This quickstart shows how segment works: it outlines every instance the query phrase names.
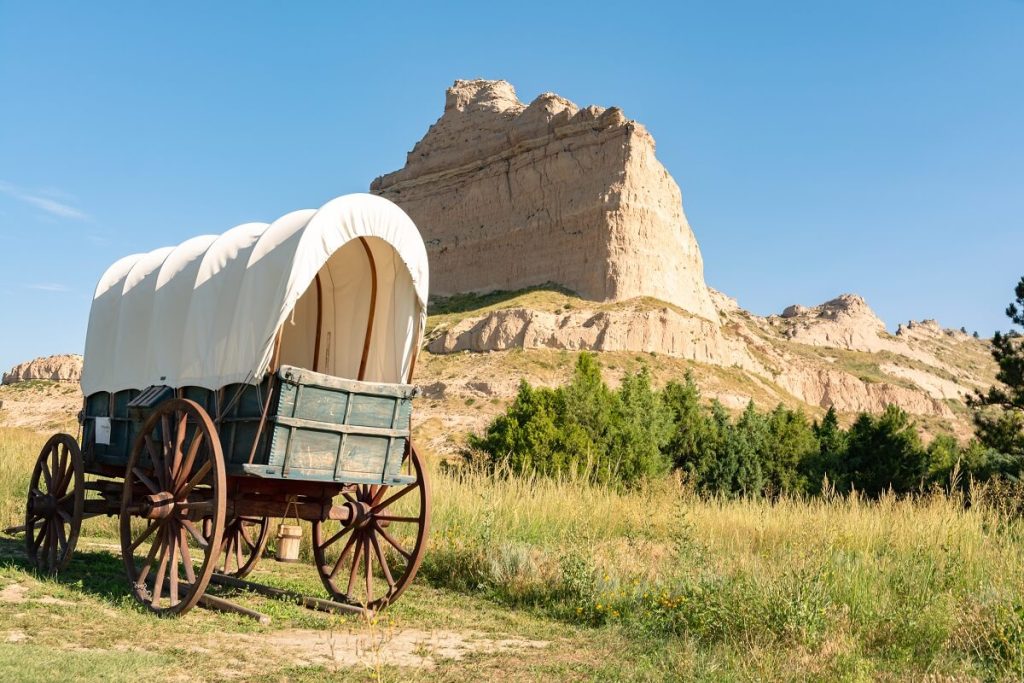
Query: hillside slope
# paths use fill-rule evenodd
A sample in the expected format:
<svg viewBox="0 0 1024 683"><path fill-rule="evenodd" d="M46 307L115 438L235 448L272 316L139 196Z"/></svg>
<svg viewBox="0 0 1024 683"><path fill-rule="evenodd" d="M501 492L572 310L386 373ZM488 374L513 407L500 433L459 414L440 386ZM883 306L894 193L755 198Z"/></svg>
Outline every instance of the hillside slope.
<svg viewBox="0 0 1024 683"><path fill-rule="evenodd" d="M480 428L512 398L520 378L544 386L566 381L579 350L598 351L609 381L615 385L624 373L646 364L658 386L693 371L706 399L716 398L732 409L740 409L751 399L766 408L780 402L819 415L832 405L846 419L860 411L879 412L892 402L914 415L926 436L946 431L967 439L972 430L965 396L994 382L995 369L987 342L957 331L942 329L935 321L908 322L891 335L861 297L846 294L816 307L791 306L779 316L760 317L745 311L724 295L713 293L722 323L720 327L663 302L646 298L598 305L556 289L536 289L513 293L460 297L438 302L428 328L427 352L421 356L417 381L425 389L420 417L439 449L455 434Z"/></svg>

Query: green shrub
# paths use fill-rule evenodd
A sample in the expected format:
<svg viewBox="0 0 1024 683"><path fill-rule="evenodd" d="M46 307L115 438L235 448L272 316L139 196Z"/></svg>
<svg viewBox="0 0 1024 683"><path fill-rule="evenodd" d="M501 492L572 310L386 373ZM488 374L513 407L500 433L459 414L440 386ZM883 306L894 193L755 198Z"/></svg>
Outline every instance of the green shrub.
<svg viewBox="0 0 1024 683"><path fill-rule="evenodd" d="M510 472L581 476L600 482L619 482L629 485L666 473L672 464L661 450L671 436L672 416L658 392L653 391L646 368L625 377L618 391L611 391L602 380L599 366L593 354L584 353L579 356L571 383L558 389L534 388L524 381L508 410L493 421L482 436L470 436L470 446L484 452L494 468L507 468Z"/></svg>

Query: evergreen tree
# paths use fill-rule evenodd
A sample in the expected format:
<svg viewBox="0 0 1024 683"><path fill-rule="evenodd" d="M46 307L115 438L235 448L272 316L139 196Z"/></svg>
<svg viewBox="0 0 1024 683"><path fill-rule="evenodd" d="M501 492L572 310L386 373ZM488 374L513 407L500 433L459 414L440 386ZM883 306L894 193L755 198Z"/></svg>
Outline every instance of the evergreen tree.
<svg viewBox="0 0 1024 683"><path fill-rule="evenodd" d="M669 382L662 393L666 407L671 411L674 428L664 451L675 467L682 469L694 482L698 481L700 474L706 470L710 449L708 442L710 431L709 420L700 403L700 393L692 374L688 369L683 383Z"/></svg>
<svg viewBox="0 0 1024 683"><path fill-rule="evenodd" d="M927 477L929 481L945 486L950 485L950 478L954 470L958 468L962 474L964 470L959 444L953 436L945 434L940 434L935 437L927 448L928 460L928 472Z"/></svg>
<svg viewBox="0 0 1024 683"><path fill-rule="evenodd" d="M564 436L560 427L563 402L560 391L541 388L535 390L524 379L520 384L515 398L505 413L497 417L488 427L484 436L470 435L469 444L491 455L492 464L503 464L516 473L524 473L536 470L545 474L553 474L560 471L567 465L568 457L564 445Z"/></svg>
<svg viewBox="0 0 1024 683"><path fill-rule="evenodd" d="M806 481L808 492L819 493L826 476L835 484L842 484L842 468L846 457L847 433L839 426L838 415L831 405L820 423L816 422L812 428L817 444L817 452L806 459L801 469Z"/></svg>
<svg viewBox="0 0 1024 683"><path fill-rule="evenodd" d="M897 406L890 404L880 416L874 417L862 412L849 431L846 456L840 467L840 481L844 488L854 487L871 496L877 496L890 487L898 493L912 491L921 483L927 472L927 454L921 443L918 433L906 412Z"/></svg>
<svg viewBox="0 0 1024 683"><path fill-rule="evenodd" d="M698 485L701 490L712 494L729 495L735 491L735 483L739 466L740 449L736 447L738 439L729 414L721 403L716 399L711 402L710 413L705 441L706 456L702 459L700 468L697 472Z"/></svg>
<svg viewBox="0 0 1024 683"><path fill-rule="evenodd" d="M606 444L614 402L614 395L603 381L599 364L594 353L584 352L578 356L572 380L563 390L566 423L580 429L585 437L582 442L600 448L601 444ZM600 452L599 457L605 454Z"/></svg>
<svg viewBox="0 0 1024 683"><path fill-rule="evenodd" d="M806 486L806 479L803 473L806 462L817 455L819 446L811 426L802 410L793 411L787 409L780 402L767 418L767 436L761 458L767 488L774 493L790 494L805 490Z"/></svg>
<svg viewBox="0 0 1024 683"><path fill-rule="evenodd" d="M727 442L726 448L734 449L737 465L736 477L733 486L734 492L744 495L759 495L763 493L765 484L763 459L768 450L768 424L764 416L756 410L755 403L751 400L737 422Z"/></svg>
<svg viewBox="0 0 1024 683"><path fill-rule="evenodd" d="M976 395L973 400L976 408L975 419L978 437L982 444L1018 459L1024 459L1024 336L1012 329L1005 333L995 332L992 341L992 355L999 367L996 378L1003 386L992 386L987 393ZM1015 288L1015 300L1008 305L1005 313L1014 325L1024 326L1024 276Z"/></svg>
<svg viewBox="0 0 1024 683"><path fill-rule="evenodd" d="M661 395L652 389L648 370L645 366L639 372L625 376L615 397L608 429L608 453L604 463L603 479L621 481L630 484L667 473L671 466L671 461L661 450L673 434L672 410L664 404Z"/></svg>

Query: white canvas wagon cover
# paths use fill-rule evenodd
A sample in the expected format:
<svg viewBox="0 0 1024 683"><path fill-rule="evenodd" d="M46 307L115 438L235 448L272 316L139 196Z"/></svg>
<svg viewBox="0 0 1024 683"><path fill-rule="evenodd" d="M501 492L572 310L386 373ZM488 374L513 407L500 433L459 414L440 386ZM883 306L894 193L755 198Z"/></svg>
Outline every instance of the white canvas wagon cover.
<svg viewBox="0 0 1024 683"><path fill-rule="evenodd" d="M383 198L366 193L338 197L316 210L298 210L269 223L245 223L219 236L197 236L178 245L121 258L104 273L96 288L90 314L81 383L84 395L157 385L196 386L214 390L232 383L259 383L274 362L308 368L339 377L381 382L409 382L424 329L429 278L426 250L416 226L400 208Z"/></svg>

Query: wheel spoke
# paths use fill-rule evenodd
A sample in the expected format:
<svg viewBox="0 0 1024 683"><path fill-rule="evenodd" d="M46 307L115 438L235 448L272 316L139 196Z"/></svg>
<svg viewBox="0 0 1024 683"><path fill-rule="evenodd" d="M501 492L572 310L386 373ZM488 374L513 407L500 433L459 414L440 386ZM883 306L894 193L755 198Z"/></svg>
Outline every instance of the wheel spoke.
<svg viewBox="0 0 1024 683"><path fill-rule="evenodd" d="M73 518L71 514L65 510L61 508L57 508L57 514L65 521L71 525Z"/></svg>
<svg viewBox="0 0 1024 683"><path fill-rule="evenodd" d="M252 552L256 551L256 546L249 536L247 531L243 522L240 521L239 526L239 533Z"/></svg>
<svg viewBox="0 0 1024 683"><path fill-rule="evenodd" d="M35 538L33 542L35 552L38 552L49 530L48 520L42 519L43 524L41 525L39 533Z"/></svg>
<svg viewBox="0 0 1024 683"><path fill-rule="evenodd" d="M195 577L191 555L187 541L186 531L183 525L179 530L179 540L184 568L186 578L190 584L195 583Z"/></svg>
<svg viewBox="0 0 1024 683"><path fill-rule="evenodd" d="M49 459L48 457L41 457L39 463L41 472L45 481L48 494L54 491L52 474L50 472L48 463Z"/></svg>
<svg viewBox="0 0 1024 683"><path fill-rule="evenodd" d="M387 515L379 514L374 517L379 521L397 522L414 523L420 523L419 517Z"/></svg>
<svg viewBox="0 0 1024 683"><path fill-rule="evenodd" d="M178 470L174 483L174 489L179 489L184 483L190 473L193 466L200 447L204 439L204 431L197 430L186 454L184 461Z"/></svg>
<svg viewBox="0 0 1024 683"><path fill-rule="evenodd" d="M209 543L199 532L190 520L182 519L181 521L182 525L195 540L200 547L204 549L208 548Z"/></svg>
<svg viewBox="0 0 1024 683"><path fill-rule="evenodd" d="M145 580L152 567L152 564L157 555L157 552L163 547L164 541L162 532L154 541L140 569L136 583L140 586L144 585Z"/></svg>
<svg viewBox="0 0 1024 683"><path fill-rule="evenodd" d="M241 571L243 564L241 545L239 542L239 538L236 536L233 538L235 549L236 571Z"/></svg>
<svg viewBox="0 0 1024 683"><path fill-rule="evenodd" d="M403 549L397 541L389 534L385 528L378 524L374 524L376 529L384 538L392 546L404 557L408 560L410 560L412 555Z"/></svg>
<svg viewBox="0 0 1024 683"><path fill-rule="evenodd" d="M384 553L377 538L377 535L370 533L370 539L376 556L389 587L389 589L394 589L395 583Z"/></svg>
<svg viewBox="0 0 1024 683"><path fill-rule="evenodd" d="M232 554L233 538L226 535L222 542L220 564L222 573L227 573Z"/></svg>
<svg viewBox="0 0 1024 683"><path fill-rule="evenodd" d="M70 478L71 472L66 471L67 467L68 450L66 445L60 444L54 446L54 455L60 450L60 456L54 474L54 495L58 496L63 495L63 491L70 482Z"/></svg>
<svg viewBox="0 0 1024 683"><path fill-rule="evenodd" d="M178 595L178 588L179 580L178 573L177 548L178 534L171 529L168 529L168 533L170 545L170 561L169 565L170 591L170 602L172 606L179 602Z"/></svg>
<svg viewBox="0 0 1024 683"><path fill-rule="evenodd" d="M325 549L339 540L347 534L351 532L355 527L353 526L349 526L341 529L329 539L321 545L321 548Z"/></svg>
<svg viewBox="0 0 1024 683"><path fill-rule="evenodd" d="M362 539L360 536L355 545L355 550L346 591L346 595L351 596L353 586L358 569L359 561L362 549Z"/></svg>
<svg viewBox="0 0 1024 683"><path fill-rule="evenodd" d="M154 472L160 484L161 491L167 487L164 475L163 457L158 452L158 450L152 439L150 434L146 434L144 438L147 450L148 450L153 467Z"/></svg>
<svg viewBox="0 0 1024 683"><path fill-rule="evenodd" d="M187 415L183 415L179 421L176 435L172 451L171 464L169 472L169 481L176 482L180 472L184 447L184 440L186 435L188 423Z"/></svg>
<svg viewBox="0 0 1024 683"><path fill-rule="evenodd" d="M414 483L402 489L402 490L387 498L383 501L372 506L370 512L374 514L389 506L412 491L418 489L418 485Z"/></svg>
<svg viewBox="0 0 1024 683"><path fill-rule="evenodd" d="M150 521L147 527L141 535L131 543L130 550L134 553L135 549L139 546L156 530L162 526L162 521L157 521Z"/></svg>
<svg viewBox="0 0 1024 683"><path fill-rule="evenodd" d="M213 461L208 459L203 464L196 473L176 495L177 499L185 499L195 486L199 484L211 470L213 465Z"/></svg>
<svg viewBox="0 0 1024 683"><path fill-rule="evenodd" d="M66 547L67 543L67 536L66 532L64 528L64 524L57 520L54 521L59 541L59 547L61 548Z"/></svg>
<svg viewBox="0 0 1024 683"><path fill-rule="evenodd" d="M55 570L57 565L57 557L59 544L57 534L58 527L62 527L55 518L51 518L50 523L52 529L49 535L48 544L49 570Z"/></svg>
<svg viewBox="0 0 1024 683"><path fill-rule="evenodd" d="M141 483L154 494L160 493L161 489L138 467L133 467L132 472Z"/></svg>
<svg viewBox="0 0 1024 683"><path fill-rule="evenodd" d="M372 586L372 564L370 552L370 542L368 538L364 538L364 549L365 571L366 595L366 604L372 602L373 595Z"/></svg>
<svg viewBox="0 0 1024 683"><path fill-rule="evenodd" d="M344 562L347 555L357 538L357 535L353 534L349 539L343 549L333 567L329 575L332 579L337 574Z"/></svg>
<svg viewBox="0 0 1024 683"><path fill-rule="evenodd" d="M162 591L167 567L168 559L167 546L171 543L167 538L166 527L161 535L164 536L166 544L162 546L156 574L150 604L154 607L158 607Z"/></svg>
<svg viewBox="0 0 1024 683"><path fill-rule="evenodd" d="M55 492L59 486L61 478L61 470L59 467L58 459L58 454L60 450L60 442L55 442L50 453L50 469L52 484L51 493Z"/></svg>

